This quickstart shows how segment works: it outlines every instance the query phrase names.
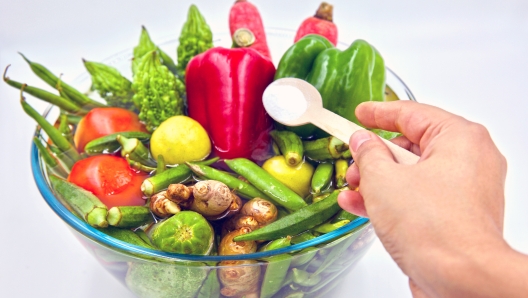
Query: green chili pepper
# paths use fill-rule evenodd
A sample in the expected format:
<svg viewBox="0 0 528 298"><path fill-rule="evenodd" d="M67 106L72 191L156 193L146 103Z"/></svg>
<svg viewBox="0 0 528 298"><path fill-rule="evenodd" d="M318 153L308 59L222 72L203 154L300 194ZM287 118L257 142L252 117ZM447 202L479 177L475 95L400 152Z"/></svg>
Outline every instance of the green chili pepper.
<svg viewBox="0 0 528 298"><path fill-rule="evenodd" d="M356 40L344 51L338 50L324 37L314 34L305 36L287 50L278 65L275 79L290 77L304 79L315 87L321 94L324 107L337 114L349 120L359 124L354 112L358 104L364 101L384 101L385 95L385 68L383 59L374 47L362 40ZM312 125L307 125L297 128L289 128L302 137L307 137L312 135L323 136L328 135L321 130Z"/></svg>
<svg viewBox="0 0 528 298"><path fill-rule="evenodd" d="M123 77L119 71L115 68L104 64L85 60L83 59L84 66L91 75L92 83L92 89L98 92L101 97L106 101L109 106L121 107L135 112L135 107L132 100L133 92L131 87L132 83L127 78Z"/></svg>
<svg viewBox="0 0 528 298"><path fill-rule="evenodd" d="M73 101L78 105L82 107L89 106L104 107L105 105L91 99L71 86L65 83L61 82L59 78L49 71L47 68L40 64L33 62L28 59L21 53L19 53L23 58L27 62L34 73L52 87L56 89L59 87L59 82L62 90L67 96L67 97Z"/></svg>
<svg viewBox="0 0 528 298"><path fill-rule="evenodd" d="M235 172L243 176L253 185L258 189L263 192L275 203L293 211L298 210L307 205L301 197L268 173L254 162L244 158L238 158L230 160L225 160L225 163Z"/></svg>
<svg viewBox="0 0 528 298"><path fill-rule="evenodd" d="M312 228L328 220L341 209L337 202L339 191L334 191L329 197L321 201L312 204L298 210L261 228L246 234L240 235L234 238L235 241L260 240L271 240L290 235L295 235Z"/></svg>
<svg viewBox="0 0 528 298"><path fill-rule="evenodd" d="M186 21L183 26L179 39L179 44L177 48L178 64L177 66L180 76L185 76L185 70L190 60L195 56L213 47L212 33L202 14L199 11L197 7L193 4L189 8Z"/></svg>

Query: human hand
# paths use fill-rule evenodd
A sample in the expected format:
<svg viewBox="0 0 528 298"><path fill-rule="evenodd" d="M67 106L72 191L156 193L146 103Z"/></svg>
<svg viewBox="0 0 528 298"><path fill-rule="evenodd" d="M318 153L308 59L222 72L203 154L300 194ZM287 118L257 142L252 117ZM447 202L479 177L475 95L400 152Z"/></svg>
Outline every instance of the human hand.
<svg viewBox="0 0 528 298"><path fill-rule="evenodd" d="M492 286L475 276L467 275L479 262L483 262L490 253L504 250L507 246L502 237L504 206L504 189L506 170L506 161L493 142L488 132L483 126L434 107L409 101L362 103L356 110L356 115L360 122L367 127L401 132L404 136L392 140L397 144L421 156L416 165L402 165L397 163L384 143L373 133L366 131L357 132L350 138L350 146L355 162L347 172L347 181L351 187L359 186L359 192L345 191L340 194L339 201L342 208L352 213L369 217L378 236L387 250L410 280L411 289L416 296L446 296L479 294L471 291L482 290Z"/></svg>

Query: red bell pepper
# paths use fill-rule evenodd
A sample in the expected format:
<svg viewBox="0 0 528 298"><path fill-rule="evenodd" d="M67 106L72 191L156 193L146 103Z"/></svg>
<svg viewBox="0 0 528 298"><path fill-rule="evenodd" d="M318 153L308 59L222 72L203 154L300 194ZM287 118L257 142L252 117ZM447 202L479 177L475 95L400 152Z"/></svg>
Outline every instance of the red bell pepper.
<svg viewBox="0 0 528 298"><path fill-rule="evenodd" d="M232 49L216 47L198 55L189 62L186 72L186 79L188 115L199 122L207 131L212 141L214 152L221 158L228 159L240 157L261 161L270 156L271 139L269 135L273 122L263 107L262 96L265 89L273 80L275 72L275 68L272 62L251 48L236 48Z"/></svg>

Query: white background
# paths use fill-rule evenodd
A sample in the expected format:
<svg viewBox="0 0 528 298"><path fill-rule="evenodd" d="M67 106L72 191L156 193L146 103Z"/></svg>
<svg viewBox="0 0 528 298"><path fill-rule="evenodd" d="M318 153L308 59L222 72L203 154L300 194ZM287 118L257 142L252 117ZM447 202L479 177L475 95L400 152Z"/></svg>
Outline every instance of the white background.
<svg viewBox="0 0 528 298"><path fill-rule="evenodd" d="M382 53L386 62L408 85L420 102L432 104L486 125L508 162L505 238L516 249L528 254L528 206L527 159L528 94L524 89L528 84L528 2L524 0L456 0L344 1L332 0L335 7L334 19L339 28L340 40L350 42L358 38L366 39ZM18 91L0 82L0 182L2 193L0 208L1 243L0 248L0 289L3 297L133 297L130 293L98 264L81 246L63 223L42 200L31 175L29 153L31 138L35 125L20 109ZM108 1L94 0L76 1L56 0L40 1L18 0L0 0L0 69L11 63L9 76L16 80L47 88L29 69L16 51L21 51L31 59L44 64L57 73L62 73L66 82L71 81L84 71L81 57L98 62L112 54L136 45L141 25L146 25L154 41L179 34L190 1L146 1L128 0ZM369 297L410 297L407 279L392 261L378 240L347 279L340 296ZM266 26L295 29L305 17L312 15L319 4L319 0L300 1L252 0L260 9ZM195 1L211 27L218 32L228 32L227 17L232 1ZM47 104L30 99L31 104L43 111Z"/></svg>

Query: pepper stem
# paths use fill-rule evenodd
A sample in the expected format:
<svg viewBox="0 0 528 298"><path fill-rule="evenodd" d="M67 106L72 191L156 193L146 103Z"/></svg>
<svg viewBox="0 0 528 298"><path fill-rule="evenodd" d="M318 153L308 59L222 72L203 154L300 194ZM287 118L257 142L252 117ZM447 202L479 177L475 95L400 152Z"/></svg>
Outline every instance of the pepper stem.
<svg viewBox="0 0 528 298"><path fill-rule="evenodd" d="M255 36L252 31L246 28L238 28L233 35L233 46L236 47L248 47L252 45L255 41Z"/></svg>
<svg viewBox="0 0 528 298"><path fill-rule="evenodd" d="M333 22L333 7L331 4L324 2L322 2L316 12L315 17L321 19L331 22Z"/></svg>

